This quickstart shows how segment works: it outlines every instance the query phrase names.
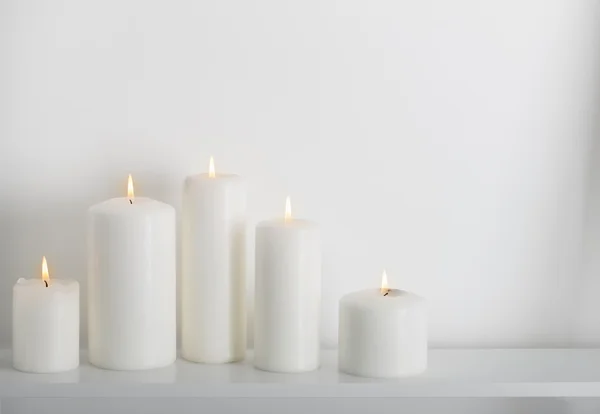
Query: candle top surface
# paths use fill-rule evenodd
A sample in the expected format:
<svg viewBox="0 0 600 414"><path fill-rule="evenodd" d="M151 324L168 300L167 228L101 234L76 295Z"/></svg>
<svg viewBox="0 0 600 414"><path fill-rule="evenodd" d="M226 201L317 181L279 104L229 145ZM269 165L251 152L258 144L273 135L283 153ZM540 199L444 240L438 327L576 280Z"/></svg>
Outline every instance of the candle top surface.
<svg viewBox="0 0 600 414"><path fill-rule="evenodd" d="M385 297L380 288L374 289L366 289L350 293L342 297L340 304L344 303L354 306L368 308L375 308L388 309L402 308L425 305L425 299L413 293L398 289L390 289L386 292L388 293Z"/></svg>
<svg viewBox="0 0 600 414"><path fill-rule="evenodd" d="M194 174L186 177L187 180L199 180L218 181L237 180L242 178L239 175L226 173L217 173L212 177L207 173L200 173L198 174Z"/></svg>
<svg viewBox="0 0 600 414"><path fill-rule="evenodd" d="M140 212L148 212L166 210L173 210L173 207L165 203L146 197L135 197L131 200L127 197L119 197L115 198L109 199L94 205L90 208L90 212L100 212L110 214L128 214L126 213L136 214Z"/></svg>
<svg viewBox="0 0 600 414"><path fill-rule="evenodd" d="M290 218L290 219L279 218L277 219L266 220L258 223L257 227L266 228L294 229L317 229L319 228L318 224L312 221L307 220L303 219Z"/></svg>
<svg viewBox="0 0 600 414"><path fill-rule="evenodd" d="M16 282L14 286L15 289L50 289L53 291L57 290L66 291L64 290L78 289L79 285L77 281L71 279L51 278L49 280L49 285L47 288L42 278L19 278Z"/></svg>
<svg viewBox="0 0 600 414"><path fill-rule="evenodd" d="M239 175L231 174L219 173L212 177L207 173L198 174L187 176L185 180L185 189L196 188L208 188L239 187L244 187L244 180Z"/></svg>

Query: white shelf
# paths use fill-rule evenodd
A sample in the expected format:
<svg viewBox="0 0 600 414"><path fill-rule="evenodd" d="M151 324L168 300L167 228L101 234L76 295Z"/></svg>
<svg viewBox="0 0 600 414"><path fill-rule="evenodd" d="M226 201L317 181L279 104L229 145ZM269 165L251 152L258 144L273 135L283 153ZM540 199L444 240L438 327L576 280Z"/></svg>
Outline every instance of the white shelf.
<svg viewBox="0 0 600 414"><path fill-rule="evenodd" d="M426 374L418 377L396 380L375 380L340 374L337 370L337 355L335 351L322 351L322 369L307 374L274 374L253 369L250 354L244 363L221 365L204 365L191 363L180 359L170 367L150 371L120 372L102 370L88 365L86 353L82 353L80 369L60 374L28 374L12 370L10 351L0 350L0 398L55 397L77 398L94 397L121 398L125 397L216 398L292 398L429 397L600 397L600 349L534 349L530 350L430 350L429 368Z"/></svg>

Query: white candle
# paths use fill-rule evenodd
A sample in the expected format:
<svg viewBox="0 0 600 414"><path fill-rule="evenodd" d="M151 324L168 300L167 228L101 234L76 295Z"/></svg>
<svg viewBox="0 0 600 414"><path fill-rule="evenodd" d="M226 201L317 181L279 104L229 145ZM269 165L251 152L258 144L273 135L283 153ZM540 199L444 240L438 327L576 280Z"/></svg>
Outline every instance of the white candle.
<svg viewBox="0 0 600 414"><path fill-rule="evenodd" d="M381 289L369 289L351 293L340 299L339 314L339 369L344 372L359 376L381 378L409 376L421 373L427 368L427 317L425 300L415 294L400 290L387 288L387 278L385 271Z"/></svg>
<svg viewBox="0 0 600 414"><path fill-rule="evenodd" d="M246 338L245 277L245 190L243 181L238 175L224 174L215 174L214 163L211 156L208 174L202 174L186 177L182 213L182 356L190 361L208 363L224 363L241 360L245 357Z"/></svg>
<svg viewBox="0 0 600 414"><path fill-rule="evenodd" d="M111 199L91 207L89 211L88 255L89 358L91 363L104 369L125 370L148 369L172 364L176 357L176 247L175 210L171 206L152 199L134 197L131 176L128 185L128 197Z"/></svg>
<svg viewBox="0 0 600 414"><path fill-rule="evenodd" d="M51 373L67 371L77 368L79 364L79 285L75 280L49 278L45 256L42 267L42 278L30 279L20 278L13 287L13 365L16 370L35 373Z"/></svg>
<svg viewBox="0 0 600 414"><path fill-rule="evenodd" d="M308 221L292 219L289 197L286 203L286 215L284 219L260 222L256 229L256 244L254 364L259 369L278 372L302 372L314 370L319 367L319 320L321 292L321 264L320 233L317 225Z"/></svg>

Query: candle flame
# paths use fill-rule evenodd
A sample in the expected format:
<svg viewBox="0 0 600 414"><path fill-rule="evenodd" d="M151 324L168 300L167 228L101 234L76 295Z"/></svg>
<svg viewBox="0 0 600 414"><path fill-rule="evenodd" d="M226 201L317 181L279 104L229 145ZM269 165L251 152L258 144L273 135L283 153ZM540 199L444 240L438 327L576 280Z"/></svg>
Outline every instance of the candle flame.
<svg viewBox="0 0 600 414"><path fill-rule="evenodd" d="M383 271L381 284L381 288L380 290L381 294L385 294L389 292L388 280L386 271L384 269Z"/></svg>
<svg viewBox="0 0 600 414"><path fill-rule="evenodd" d="M216 175L215 172L214 160L212 156L210 157L209 166L209 178L215 178Z"/></svg>
<svg viewBox="0 0 600 414"><path fill-rule="evenodd" d="M131 204L132 204L135 196L134 195L134 191L133 182L131 174L129 174L128 181L127 192L128 198Z"/></svg>
<svg viewBox="0 0 600 414"><path fill-rule="evenodd" d="M292 216L291 209L291 203L290 198L288 195L286 199L285 212L284 219L286 222L290 220L291 220Z"/></svg>
<svg viewBox="0 0 600 414"><path fill-rule="evenodd" d="M46 284L46 286L48 286L49 278L49 274L46 257L44 256L43 255L42 266L42 279Z"/></svg>

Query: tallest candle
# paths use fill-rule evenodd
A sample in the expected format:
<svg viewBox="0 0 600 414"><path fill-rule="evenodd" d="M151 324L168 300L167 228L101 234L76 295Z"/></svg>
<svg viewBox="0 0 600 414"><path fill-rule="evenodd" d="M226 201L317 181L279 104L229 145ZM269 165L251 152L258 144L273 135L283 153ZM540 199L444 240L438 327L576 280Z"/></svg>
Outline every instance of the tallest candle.
<svg viewBox="0 0 600 414"><path fill-rule="evenodd" d="M89 358L91 363L102 368L120 370L134 370L160 367L172 363L176 357L176 247L175 210L171 206L148 198L134 197L131 175L128 184L128 196L111 199L90 208L88 236Z"/></svg>
<svg viewBox="0 0 600 414"><path fill-rule="evenodd" d="M194 362L213 363L224 363L244 359L246 345L245 276L245 192L243 180L238 175L216 173L212 156L208 174L200 174L187 177L185 183L182 212L182 356Z"/></svg>

